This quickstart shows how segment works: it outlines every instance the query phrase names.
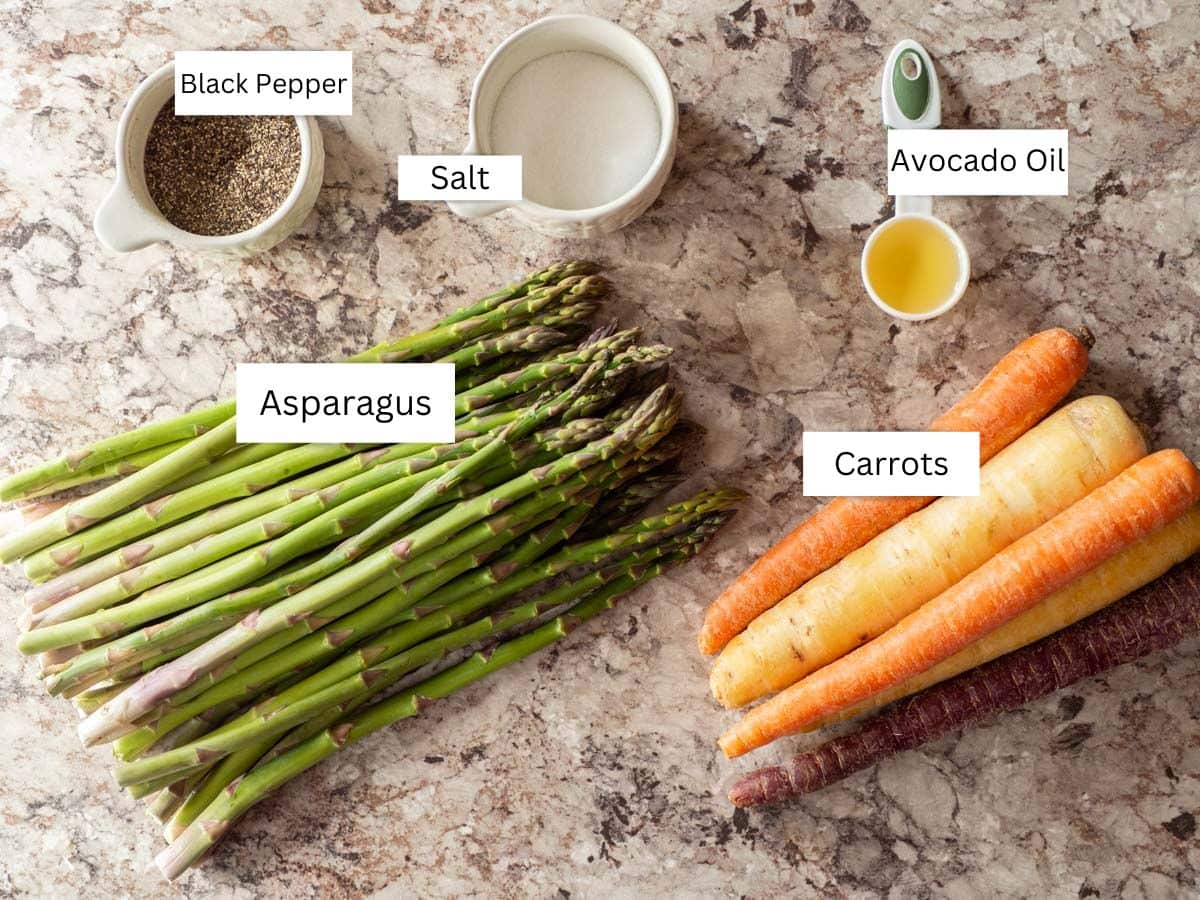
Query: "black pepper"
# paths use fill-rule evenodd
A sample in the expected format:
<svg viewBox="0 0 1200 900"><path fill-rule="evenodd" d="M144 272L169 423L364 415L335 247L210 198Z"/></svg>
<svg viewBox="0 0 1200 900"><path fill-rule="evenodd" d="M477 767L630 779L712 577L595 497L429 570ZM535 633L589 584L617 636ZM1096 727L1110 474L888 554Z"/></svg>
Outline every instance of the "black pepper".
<svg viewBox="0 0 1200 900"><path fill-rule="evenodd" d="M293 116L175 116L173 98L160 110L149 132L144 157L144 171L149 194L161 213L174 225L193 234L212 236L234 234L257 226L282 205L298 178L301 158L300 134Z"/></svg>

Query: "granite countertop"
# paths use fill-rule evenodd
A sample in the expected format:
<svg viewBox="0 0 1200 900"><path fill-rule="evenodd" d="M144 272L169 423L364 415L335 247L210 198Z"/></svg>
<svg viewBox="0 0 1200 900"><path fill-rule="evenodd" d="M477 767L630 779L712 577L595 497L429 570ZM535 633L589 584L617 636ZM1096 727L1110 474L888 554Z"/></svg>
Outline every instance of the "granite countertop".
<svg viewBox="0 0 1200 900"><path fill-rule="evenodd" d="M261 4L7 4L0 12L5 77L0 88L0 459L7 466L229 393L238 360L326 360L432 319L474 294L552 260L584 255L604 262L621 291L612 312L674 347L688 414L711 429L694 460L695 482L738 483L754 495L748 509L701 560L653 584L557 648L339 755L252 812L210 862L179 883L187 897L496 896L1181 897L1200 891L1195 815L1200 805L1200 679L1193 642L889 762L785 809L735 814L723 797L733 776L802 747L798 738L727 764L713 742L733 717L714 708L693 638L705 602L814 502L801 497L798 453L802 429L921 427L1023 335L1050 324L1089 325L1099 338L1082 391L1113 393L1144 425L1156 445L1200 454L1200 256L1195 234L1200 213L1200 8L1189 0L1026 0L711 2L457 4L269 2ZM621 21L660 51L682 108L677 168L658 205L623 232L588 242L549 241L503 219L466 222L438 208L391 201L397 152L451 152L463 145L469 83L491 46L543 12L585 10ZM179 48L341 48L355 51L356 115L322 122L329 162L318 207L297 236L265 255L242 261L201 258L161 246L119 257L98 246L89 223L112 178L115 123L131 89ZM856 272L863 237L887 213L877 79L886 50L902 36L921 40L940 66L946 126L1070 128L1070 197L951 200L937 205L971 248L974 278L952 314L926 324L891 323L865 298ZM8 571L0 582L7 614L0 623L0 896L161 896L167 891L149 864L160 839L149 818L110 781L105 752L80 750L67 704L49 701L13 648L22 579Z"/></svg>

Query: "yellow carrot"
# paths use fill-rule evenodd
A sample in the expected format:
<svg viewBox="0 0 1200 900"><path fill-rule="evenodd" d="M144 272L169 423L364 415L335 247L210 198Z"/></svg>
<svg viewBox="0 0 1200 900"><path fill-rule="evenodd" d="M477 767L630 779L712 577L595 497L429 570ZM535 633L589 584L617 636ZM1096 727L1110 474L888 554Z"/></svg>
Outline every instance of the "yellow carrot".
<svg viewBox="0 0 1200 900"><path fill-rule="evenodd" d="M937 665L1114 556L1183 515L1200 497L1200 473L1182 452L1170 448L1145 457L1032 532L1019 539L874 640L816 672L749 712L719 740L727 757L738 756L851 707Z"/></svg>
<svg viewBox="0 0 1200 900"><path fill-rule="evenodd" d="M1141 433L1113 399L1094 395L1067 405L1010 445L981 469L979 497L945 497L900 522L813 579L759 617L721 652L711 673L710 686L716 699L732 708L784 688L874 638L1011 544L1113 477L1147 453Z"/></svg>
<svg viewBox="0 0 1200 900"><path fill-rule="evenodd" d="M805 731L813 730L844 720L858 717L903 697L909 696L1048 636L1106 607L1152 581L1200 550L1200 507L1194 507L1183 516L1089 572L1069 585L936 666L843 712L813 722Z"/></svg>

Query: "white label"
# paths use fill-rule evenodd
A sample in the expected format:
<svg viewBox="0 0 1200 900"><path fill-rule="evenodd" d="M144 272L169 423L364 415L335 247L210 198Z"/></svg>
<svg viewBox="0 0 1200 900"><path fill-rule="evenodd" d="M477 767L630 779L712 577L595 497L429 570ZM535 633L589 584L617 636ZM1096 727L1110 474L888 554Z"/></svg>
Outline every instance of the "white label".
<svg viewBox="0 0 1200 900"><path fill-rule="evenodd" d="M454 440L455 425L454 402L455 365L448 363L289 363L281 364L238 364L236 379L237 419L236 438L239 443L271 442L318 443L391 443L414 442L447 443Z"/></svg>
<svg viewBox="0 0 1200 900"><path fill-rule="evenodd" d="M514 203L522 201L522 157L518 155L405 155L398 159L397 199L403 201L480 201Z"/></svg>
<svg viewBox="0 0 1200 900"><path fill-rule="evenodd" d="M802 438L804 496L977 496L979 492L979 434L975 432L826 432L806 431Z"/></svg>
<svg viewBox="0 0 1200 900"><path fill-rule="evenodd" d="M351 51L177 51L175 55L175 110L177 115L323 115L348 116L352 114L353 72Z"/></svg>
<svg viewBox="0 0 1200 900"><path fill-rule="evenodd" d="M888 131L888 194L895 196L973 196L1040 195L1065 196L1068 192L1068 132L1064 129L999 130L979 129L892 129Z"/></svg>

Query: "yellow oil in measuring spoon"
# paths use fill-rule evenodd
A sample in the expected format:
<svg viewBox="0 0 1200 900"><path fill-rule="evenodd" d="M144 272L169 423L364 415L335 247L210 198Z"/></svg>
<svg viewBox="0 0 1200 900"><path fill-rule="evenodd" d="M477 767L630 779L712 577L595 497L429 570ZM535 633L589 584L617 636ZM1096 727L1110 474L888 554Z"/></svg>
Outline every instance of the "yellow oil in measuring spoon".
<svg viewBox="0 0 1200 900"><path fill-rule="evenodd" d="M956 248L944 231L935 224L923 218L901 218L885 224L876 236L866 259L866 274L871 287L879 298L890 307L902 313L921 314L938 308L953 295L960 272L960 261Z"/></svg>

